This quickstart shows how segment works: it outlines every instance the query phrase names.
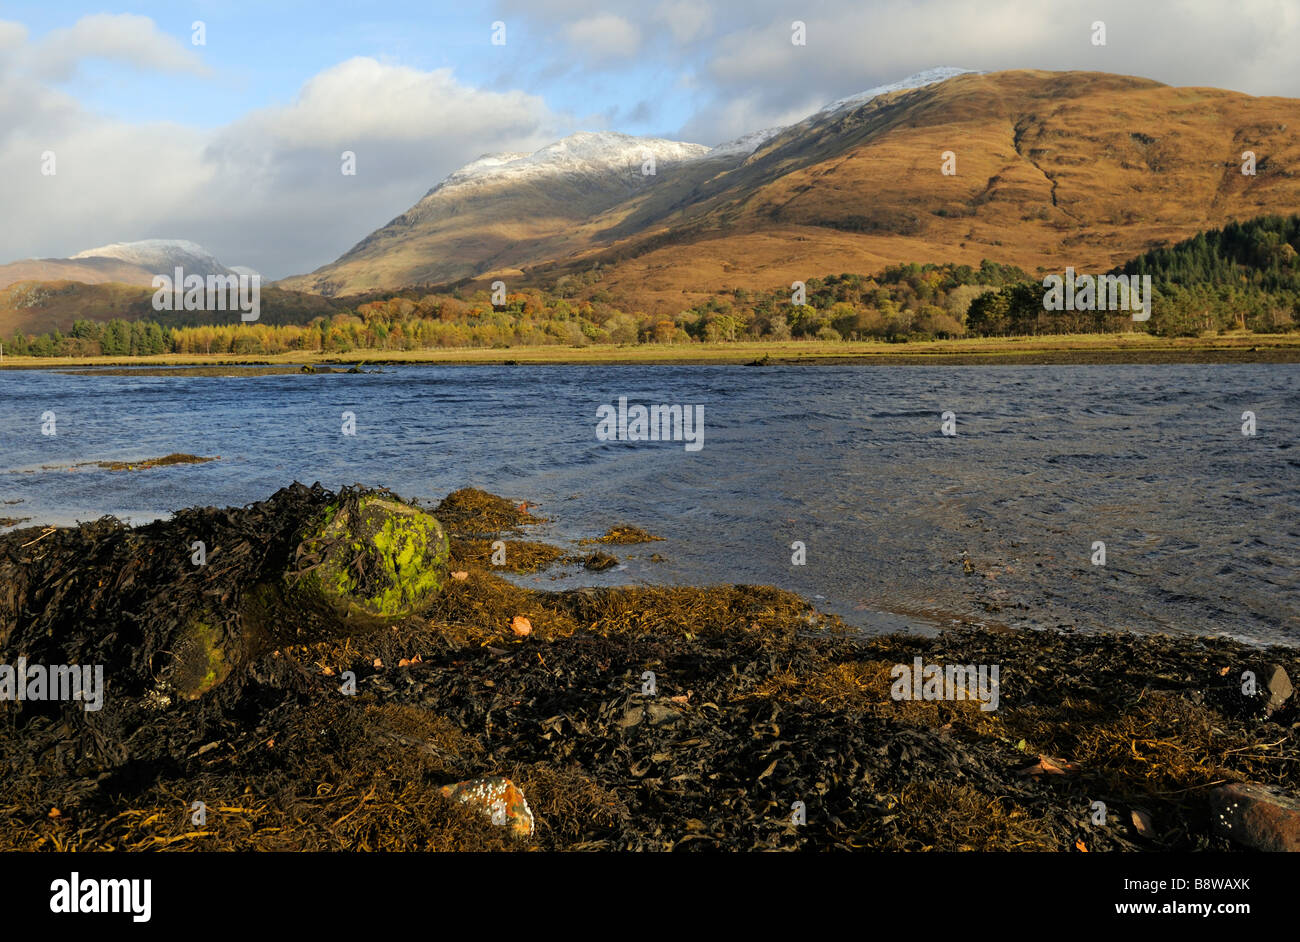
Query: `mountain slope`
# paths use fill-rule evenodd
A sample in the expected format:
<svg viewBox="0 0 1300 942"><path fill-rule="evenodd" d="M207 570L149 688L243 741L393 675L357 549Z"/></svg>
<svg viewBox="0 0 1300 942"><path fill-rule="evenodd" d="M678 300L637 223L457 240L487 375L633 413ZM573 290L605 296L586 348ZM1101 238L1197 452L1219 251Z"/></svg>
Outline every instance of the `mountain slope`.
<svg viewBox="0 0 1300 942"><path fill-rule="evenodd" d="M183 268L186 274L223 275L241 270L226 267L200 245L187 240L150 239L126 243L115 243L77 253L69 258L26 259L0 266L0 289L23 282L74 282L88 284L116 283L149 287L155 275L164 274L171 276L177 266Z"/></svg>
<svg viewBox="0 0 1300 942"><path fill-rule="evenodd" d="M310 274L280 281L280 285L332 295L414 284L440 282L489 273L499 265L508 272L525 263L554 258L590 244L574 236L573 227L667 179L679 185L683 171L689 176L715 173L714 160L706 159L710 149L700 145L606 133L578 133L530 155L506 154L484 156L447 177L407 212L366 238L337 261ZM721 160L734 162L738 157L726 156ZM653 168L645 164L653 156ZM655 173L643 174L643 166Z"/></svg>
<svg viewBox="0 0 1300 942"><path fill-rule="evenodd" d="M502 179L487 173L472 189L445 181L414 208L331 265L287 284L332 293L519 272L519 280L546 282L600 265L603 288L648 310L679 311L692 298L724 286L760 287L831 272L871 271L896 262L996 260L1035 270L1106 269L1155 245L1170 243L1229 221L1300 207L1300 144L1292 130L1300 124L1300 101L1201 88L1177 88L1139 78L1087 72L1014 71L961 74L936 83L841 101L771 136L755 135L756 151L746 154L743 146L659 163L657 176L638 183L623 172L593 169L576 178ZM1240 154L1247 149L1257 152L1257 175L1242 176ZM939 172L944 151L956 153L957 175Z"/></svg>

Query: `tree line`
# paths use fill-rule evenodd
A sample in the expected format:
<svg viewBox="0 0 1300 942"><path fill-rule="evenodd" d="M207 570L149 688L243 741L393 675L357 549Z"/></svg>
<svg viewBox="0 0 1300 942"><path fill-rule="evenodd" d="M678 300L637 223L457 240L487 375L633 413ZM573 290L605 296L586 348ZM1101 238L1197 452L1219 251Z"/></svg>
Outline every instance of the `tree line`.
<svg viewBox="0 0 1300 942"><path fill-rule="evenodd" d="M986 260L977 267L947 263L895 265L873 276L848 273L808 279L801 285L755 291L739 288L718 292L670 317L622 309L602 286L600 269L561 278L546 287L509 293L500 304L487 291L399 292L300 323L285 323L282 315L257 323L166 325L149 320L75 320L69 333L13 334L6 346L10 354L42 356L138 356L167 353L188 355L383 352L468 347L506 348L515 346L811 340L831 341L877 339L898 342L963 337L1144 330L1166 336L1193 335L1205 331L1243 329L1265 332L1292 331L1300 318L1300 215L1270 216L1230 225L1142 255L1109 273L1151 277L1151 320L1134 322L1129 311L1046 310L1044 285L1019 268Z"/></svg>

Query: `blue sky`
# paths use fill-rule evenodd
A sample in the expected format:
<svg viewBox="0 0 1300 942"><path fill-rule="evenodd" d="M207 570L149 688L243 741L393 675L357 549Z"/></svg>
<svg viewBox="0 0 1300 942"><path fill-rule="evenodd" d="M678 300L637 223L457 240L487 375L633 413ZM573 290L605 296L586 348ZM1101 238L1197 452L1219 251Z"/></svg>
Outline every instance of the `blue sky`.
<svg viewBox="0 0 1300 942"><path fill-rule="evenodd" d="M64 87L83 103L115 118L133 121L168 120L210 129L231 122L253 107L290 102L306 79L347 59L361 55L426 71L450 66L462 80L481 88L545 88L546 101L557 111L571 113L593 130L615 122L624 133L660 135L676 133L690 116L692 97L677 86L680 73L654 50L662 37L640 47L638 57L601 70L598 81L577 65L568 46L547 35L550 21L498 10L494 4L314 2L269 2L137 3L111 8L60 3L6 3L0 10L0 17L23 22L36 40L53 30L67 27L82 15L101 12L128 13L149 17L161 32L194 49L214 72L208 77L177 75L160 84L156 75L121 62L87 61ZM208 40L202 48L192 46L192 23L204 22ZM506 45L490 44L493 22L506 22ZM652 108L636 109L641 102L653 102Z"/></svg>
<svg viewBox="0 0 1300 942"><path fill-rule="evenodd" d="M830 101L934 67L1084 69L1139 75L1178 85L1209 85L1261 95L1300 95L1300 2L1293 0L997 0L880 0L522 0L352 3L327 0L158 2L108 6L43 1L0 4L0 200L13 224L0 228L0 260L69 255L107 242L181 237L201 243L228 264L251 265L274 278L325 264L412 205L445 175L486 152L531 151L577 130L611 130L715 145L758 129L792 123ZM358 153L357 176L339 175L340 152ZM807 45L790 43L795 19L806 22ZM506 23L506 45L491 44L492 23ZM205 23L206 45L191 44L191 23ZM41 155L57 155L57 175L42 174ZM1096 20L1106 22L1106 46L1091 42Z"/></svg>

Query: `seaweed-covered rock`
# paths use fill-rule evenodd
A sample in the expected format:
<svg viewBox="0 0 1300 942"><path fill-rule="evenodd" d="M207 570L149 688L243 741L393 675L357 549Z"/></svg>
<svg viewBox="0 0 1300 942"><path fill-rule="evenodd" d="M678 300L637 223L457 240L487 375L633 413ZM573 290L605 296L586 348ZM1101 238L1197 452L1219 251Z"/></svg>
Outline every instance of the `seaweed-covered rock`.
<svg viewBox="0 0 1300 942"><path fill-rule="evenodd" d="M449 542L441 523L430 514L379 493L350 493L330 503L299 530L294 562L282 573L275 573L269 588L274 601L263 594L258 603L280 602L290 612L312 611L344 633L384 627L418 612L435 598L445 584Z"/></svg>
<svg viewBox="0 0 1300 942"><path fill-rule="evenodd" d="M584 568L592 571L603 572L618 565L618 559L612 555L596 552L587 556L584 561Z"/></svg>
<svg viewBox="0 0 1300 942"><path fill-rule="evenodd" d="M75 528L20 531L0 538L0 656L25 655L31 662L102 665L115 693L148 697L156 705L202 696L260 655L280 645L364 632L390 625L429 606L445 584L450 541L439 520L388 492L349 487L337 494L296 484L246 508L195 508L135 530L109 518Z"/></svg>

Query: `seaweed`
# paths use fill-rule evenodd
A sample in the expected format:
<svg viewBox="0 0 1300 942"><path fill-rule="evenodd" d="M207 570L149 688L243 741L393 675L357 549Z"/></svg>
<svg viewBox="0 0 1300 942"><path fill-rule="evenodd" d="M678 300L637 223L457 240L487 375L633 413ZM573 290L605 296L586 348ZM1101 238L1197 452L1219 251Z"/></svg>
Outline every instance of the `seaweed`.
<svg viewBox="0 0 1300 942"><path fill-rule="evenodd" d="M1278 648L1264 652L1227 640L1132 635L993 632L965 625L934 636L862 636L788 591L762 586L627 586L544 592L513 585L484 561L482 543L525 521L515 503L474 491L438 506L466 578L449 580L420 610L375 631L316 631L305 615L240 658L214 662L210 653L268 562L291 560L303 543L293 535L340 496L297 484L247 508L197 508L135 531L109 519L70 529L0 535L0 654L69 663L104 661L118 678L98 713L74 704L0 703L0 849L595 851L618 850L1228 850L1233 846L1213 830L1209 792L1223 781L1253 781L1295 790L1300 783L1300 735L1295 699L1268 714L1261 697L1242 694L1239 674L1265 657L1300 676L1300 651ZM895 699L895 670L918 657L935 664L1001 665L999 707L988 711L975 701ZM147 685L176 636L163 608L137 605L161 586L181 613L200 600L211 616L186 662L204 689L162 704ZM443 793L451 783L505 776L526 795L538 827L523 840ZM199 570L166 546L201 531L219 548ZM348 491L345 505L382 492ZM511 629L520 616L532 625L526 636ZM1105 825L1094 823L1098 801L1108 809Z"/></svg>

